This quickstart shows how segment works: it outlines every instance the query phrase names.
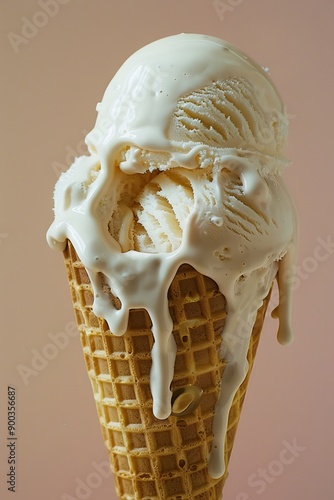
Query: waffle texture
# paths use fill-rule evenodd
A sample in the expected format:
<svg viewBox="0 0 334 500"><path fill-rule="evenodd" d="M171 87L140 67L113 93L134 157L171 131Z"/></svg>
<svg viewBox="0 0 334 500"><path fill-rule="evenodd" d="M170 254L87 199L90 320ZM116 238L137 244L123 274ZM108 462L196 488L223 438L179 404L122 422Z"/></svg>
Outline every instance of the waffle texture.
<svg viewBox="0 0 334 500"><path fill-rule="evenodd" d="M92 311L93 297L92 289L86 270L78 258L72 245L69 241L64 254L73 304L82 344L88 373L92 386L103 436L108 452L119 500L221 500L227 472L219 479L213 479L208 475L207 462L213 437L212 430L213 417L225 363L219 356L226 313L226 303L215 282L199 273L188 265L181 265L171 285L168 298L170 311L174 326L173 333L177 347L174 375L171 387L173 391L190 385L199 387L204 391L197 407L187 415L172 415L166 420L157 420L152 413L152 398L150 388L151 352L154 341L151 331L151 322L146 310L131 310L127 332L122 336L116 336L111 333L105 320L96 317ZM236 394L229 416L227 436L225 446L225 461L227 466L231 453L250 374L258 344L266 310L269 300L269 295L258 312L248 352L249 370L246 378Z"/></svg>

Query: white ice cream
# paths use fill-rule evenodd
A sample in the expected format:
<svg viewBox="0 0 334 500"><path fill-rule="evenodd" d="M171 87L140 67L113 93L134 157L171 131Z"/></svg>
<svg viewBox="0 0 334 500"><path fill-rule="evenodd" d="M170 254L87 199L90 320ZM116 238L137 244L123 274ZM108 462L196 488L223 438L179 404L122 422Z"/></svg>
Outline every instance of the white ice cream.
<svg viewBox="0 0 334 500"><path fill-rule="evenodd" d="M96 315L105 318L114 334L121 335L126 331L130 308L146 308L151 317L154 340L151 381L155 417L165 419L171 414L171 391L176 349L168 307L167 292L179 266L187 262L200 272L216 281L227 302L228 314L223 333L224 356L228 361L223 377L214 419L214 440L209 461L209 472L214 478L224 474L224 443L229 411L235 394L247 372L247 350L257 311L268 293L275 275L279 272L280 304L277 311L279 319L279 339L283 344L291 341L291 287L283 278L293 260L296 226L295 213L281 176L286 162L282 156L287 124L285 110L277 91L264 70L228 43L208 36L182 34L157 41L141 49L128 59L109 84L98 110L97 123L86 139L91 156L78 158L68 171L60 177L55 189L55 219L48 232L48 242L53 247L63 251L67 239L71 240L91 279L95 297L93 309ZM122 307L116 310L103 288L105 282L121 301Z"/></svg>

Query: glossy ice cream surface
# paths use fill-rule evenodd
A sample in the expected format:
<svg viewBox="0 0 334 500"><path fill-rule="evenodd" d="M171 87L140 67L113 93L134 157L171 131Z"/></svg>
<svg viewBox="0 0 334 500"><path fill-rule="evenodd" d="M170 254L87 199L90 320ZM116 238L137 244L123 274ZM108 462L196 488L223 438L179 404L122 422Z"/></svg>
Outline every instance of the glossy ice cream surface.
<svg viewBox="0 0 334 500"><path fill-rule="evenodd" d="M247 372L247 349L257 311L268 293L277 274L280 292L278 339L282 344L292 341L291 322L291 286L284 278L294 259L296 224L295 212L282 179L282 172L288 163L283 156L287 122L284 106L273 84L264 70L227 42L203 35L183 34L162 39L141 49L127 60L110 83L98 108L96 127L85 138L91 155L78 158L66 173L61 176L55 188L55 219L47 234L51 247L63 250L67 239L71 240L88 273L94 289L94 313L106 319L112 332L120 336L126 331L130 309L145 308L151 316L153 337L151 384L154 416L163 420L171 414L171 390L176 349L168 307L167 292L179 266L186 262L216 282L227 300L228 314L223 333L224 356L228 362L222 381L214 421L214 441L209 462L209 471L213 478L224 474L224 440L229 410L236 392ZM116 309L108 291L120 299L121 307Z"/></svg>

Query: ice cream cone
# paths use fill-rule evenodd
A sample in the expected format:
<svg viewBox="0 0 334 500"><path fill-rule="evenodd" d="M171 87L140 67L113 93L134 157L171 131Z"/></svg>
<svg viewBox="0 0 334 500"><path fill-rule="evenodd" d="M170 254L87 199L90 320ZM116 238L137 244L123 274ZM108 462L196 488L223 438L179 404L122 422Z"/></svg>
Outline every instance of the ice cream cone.
<svg viewBox="0 0 334 500"><path fill-rule="evenodd" d="M204 35L180 34L156 41L137 51L122 65L109 84L100 103L95 126L85 139L90 154L76 159L68 171L60 176L54 191L54 219L47 236L50 247L64 251L74 307L104 439L109 455L119 500L189 500L222 498L228 464L273 281L276 275L279 290L278 339L283 345L292 341L291 314L292 281L284 278L293 274L297 222L294 208L282 178L283 169L287 164L283 152L286 139L287 119L284 104L266 71L228 42Z"/></svg>
<svg viewBox="0 0 334 500"><path fill-rule="evenodd" d="M173 320L173 333L177 347L177 351L172 388L173 394L172 415L164 420L159 420L153 416L150 386L151 350L154 342L149 315L144 309L131 310L127 332L121 336L112 335L106 321L95 316L92 310L93 298L92 288L87 274L72 245L69 241L64 253L73 304L82 343L88 373L92 386L104 440L108 450L118 497L123 500L138 499L152 500L172 499L176 500L221 499L227 475L227 467L232 450L241 411L269 299L269 294L257 314L248 351L249 370L246 377L236 394L229 414L227 435L225 441L225 458L226 470L224 476L218 479L211 478L208 471L208 459L213 438L212 423L225 362L221 355L222 334L227 313L225 299L213 280L202 275L186 263L180 267L172 283L168 295L170 313Z"/></svg>

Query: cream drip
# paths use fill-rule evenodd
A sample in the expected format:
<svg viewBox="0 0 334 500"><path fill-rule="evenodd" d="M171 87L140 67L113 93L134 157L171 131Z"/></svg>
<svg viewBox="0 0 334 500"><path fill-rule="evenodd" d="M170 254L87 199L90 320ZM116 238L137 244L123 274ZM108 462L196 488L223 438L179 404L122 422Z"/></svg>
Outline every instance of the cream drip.
<svg viewBox="0 0 334 500"><path fill-rule="evenodd" d="M55 188L55 219L48 232L48 241L51 247L63 250L69 238L87 270L94 290L94 313L106 319L112 332L120 336L126 331L130 309L145 308L150 315L155 343L152 352L151 386L154 416L165 420L171 413L171 390L176 350L168 307L167 292L179 266L186 262L215 281L227 301L228 313L223 334L224 355L228 361L222 380L214 421L214 439L209 461L209 471L213 478L224 474L224 444L229 411L234 396L247 372L247 350L257 311L270 289L273 279L279 269L280 304L277 310L279 321L279 340L283 343L292 340L291 321L291 285L285 282L284 277L293 257L296 222L295 213L280 174L284 165L276 137L277 125L285 115L282 103L273 85L261 68L227 43L217 39L200 35L177 35L148 45L129 58L112 80L100 105L96 126L86 139L91 156L78 158L68 172L62 175ZM204 143L170 140L170 123L178 101L194 91L231 77L253 82L269 132L265 141L252 142L236 147L213 147ZM131 207L122 206L120 210L122 221L118 241L110 234L109 223L114 211L123 202L117 199L117 187L133 176L150 172L159 177L159 171L181 168L193 191L193 205L184 223L180 245L172 252L134 251L131 239L134 217ZM101 275L107 281L113 294L119 298L122 308L116 309L103 289ZM149 168L144 160L153 152ZM249 109L249 122L254 118ZM154 168L154 153L158 159Z"/></svg>

